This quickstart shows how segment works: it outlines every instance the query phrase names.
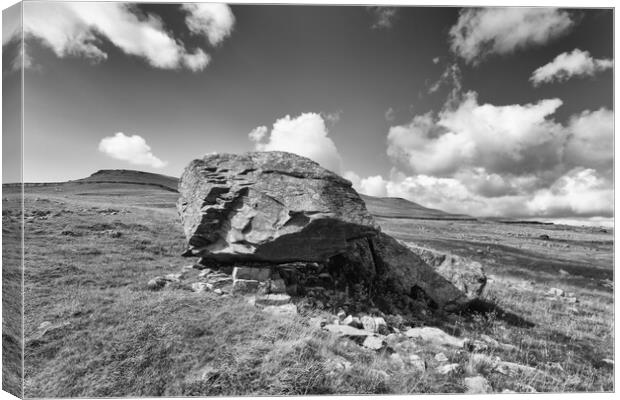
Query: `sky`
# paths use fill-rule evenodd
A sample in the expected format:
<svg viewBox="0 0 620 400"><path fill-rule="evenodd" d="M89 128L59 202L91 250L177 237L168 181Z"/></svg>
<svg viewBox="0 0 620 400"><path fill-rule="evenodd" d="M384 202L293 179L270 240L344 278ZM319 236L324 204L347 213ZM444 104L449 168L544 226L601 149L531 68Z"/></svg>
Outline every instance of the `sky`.
<svg viewBox="0 0 620 400"><path fill-rule="evenodd" d="M259 5L44 2L24 2L24 49L20 49L20 26L3 23L3 53L14 59L3 63L3 83L19 81L21 63L24 67L24 180L28 182L62 181L84 177L100 169L135 169L177 176L192 159L207 153L282 150L306 156L349 179L360 192L377 196L403 197L429 207L473 215L604 223L613 218L613 11L606 9L312 6ZM3 105L4 116L12 111Z"/></svg>

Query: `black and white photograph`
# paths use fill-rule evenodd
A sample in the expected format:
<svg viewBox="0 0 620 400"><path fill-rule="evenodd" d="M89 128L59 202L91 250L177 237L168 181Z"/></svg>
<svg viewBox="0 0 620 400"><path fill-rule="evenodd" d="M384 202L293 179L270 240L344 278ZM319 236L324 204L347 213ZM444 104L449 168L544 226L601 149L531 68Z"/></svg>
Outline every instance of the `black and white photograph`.
<svg viewBox="0 0 620 400"><path fill-rule="evenodd" d="M503 5L356 4L75 1L28 0L2 6L2 390L20 398L115 398L467 394L508 394L615 393L614 278L614 5L565 6Z"/></svg>

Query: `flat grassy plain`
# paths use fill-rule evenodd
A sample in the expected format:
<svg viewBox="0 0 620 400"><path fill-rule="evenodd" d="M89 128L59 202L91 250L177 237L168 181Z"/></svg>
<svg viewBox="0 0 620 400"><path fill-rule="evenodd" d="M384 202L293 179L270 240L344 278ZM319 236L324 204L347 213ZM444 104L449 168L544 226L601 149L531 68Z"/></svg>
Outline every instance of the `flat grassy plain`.
<svg viewBox="0 0 620 400"><path fill-rule="evenodd" d="M454 335L474 339L486 335L517 349L490 348L478 351L486 357L481 359L462 349L443 350L449 361L461 367L446 375L437 372L436 349L421 345L416 353L427 362L424 373L395 367L385 351L375 352L315 327L310 317L329 315L328 310L305 310L293 318L277 318L261 312L241 298L219 296L212 293L194 293L181 282L156 292L147 290L147 281L155 276L178 272L194 260L181 258L185 241L174 205L179 195L156 186L84 182L53 185L27 186L25 196L25 397L167 396L422 393L463 393L465 377L483 374L497 393L508 389L516 392L613 391L613 364L602 360L613 359L613 233L591 228L506 224L489 221L377 218L384 231L398 238L465 256L481 262L490 278L484 298L460 315L431 314L425 324L437 326ZM514 374L502 374L488 367L488 360L497 357L534 368ZM544 294L552 287L575 293L577 304ZM19 195L5 186L3 200L12 201ZM539 239L545 233L550 240ZM347 368L333 368L339 363Z"/></svg>

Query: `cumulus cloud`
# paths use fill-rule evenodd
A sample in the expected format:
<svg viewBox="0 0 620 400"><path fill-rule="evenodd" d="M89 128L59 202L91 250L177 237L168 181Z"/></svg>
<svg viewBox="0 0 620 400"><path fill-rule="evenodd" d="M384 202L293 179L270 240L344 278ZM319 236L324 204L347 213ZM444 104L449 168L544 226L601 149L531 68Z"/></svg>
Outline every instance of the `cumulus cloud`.
<svg viewBox="0 0 620 400"><path fill-rule="evenodd" d="M86 58L93 62L101 62L107 60L108 54L101 48L101 39L105 38L126 54L143 58L153 67L163 69L175 69L185 67L193 71L201 71L208 65L210 58L201 48L191 51L186 49L182 42L173 37L165 28L161 19L153 14L140 15L136 9L125 4L113 2L30 2L24 4L24 30L26 37L36 37L59 57L78 56ZM221 27L230 24L230 17L221 11L221 6L212 4L212 15L205 9L187 10L193 21L203 21L210 15L207 25L213 28L205 32L210 41L218 43L229 33L214 33L221 31ZM189 28L194 32L200 26L196 23Z"/></svg>
<svg viewBox="0 0 620 400"><path fill-rule="evenodd" d="M355 188L363 193L380 196L403 197L428 207L477 216L490 216L555 219L600 217L607 218L613 215L613 112L605 108L593 111L587 110L571 116L565 124L558 123L552 116L563 103L558 99L545 99L534 103L505 105L479 104L476 92L464 93L457 105L446 105L437 115L431 112L415 116L410 123L390 127L387 138L387 152L394 165L388 177L379 176L360 177L352 172L347 173Z"/></svg>
<svg viewBox="0 0 620 400"><path fill-rule="evenodd" d="M374 29L390 29L393 25L394 21L397 16L398 9L394 7L371 6L366 8L373 17L373 22L371 26Z"/></svg>
<svg viewBox="0 0 620 400"><path fill-rule="evenodd" d="M613 61L610 59L594 59L588 51L583 51L579 49L575 49L571 52L565 52L555 57L554 60L542 66L535 70L530 78L530 80L534 86L538 86L543 83L549 83L555 81L560 82L565 81L573 77L593 76L597 73L613 67Z"/></svg>
<svg viewBox="0 0 620 400"><path fill-rule="evenodd" d="M145 139L138 135L126 136L123 132L118 132L113 136L103 138L100 142L98 147L99 151L113 158L125 161L135 165L140 165L149 166L155 168L161 168L168 164L155 156L151 151L150 146L146 143Z"/></svg>
<svg viewBox="0 0 620 400"><path fill-rule="evenodd" d="M255 144L255 149L259 151L286 151L310 158L330 170L340 173L342 161L334 142L329 136L324 119L319 113L303 113L296 117L292 118L288 115L277 120L269 133L267 127L262 126L256 128L249 133L249 137Z"/></svg>
<svg viewBox="0 0 620 400"><path fill-rule="evenodd" d="M235 22L235 18L231 10L226 4L218 3L192 3L188 4L183 4L182 8L188 12L186 19L186 23L191 32L195 34L204 34L212 45L219 45L227 37L231 35Z"/></svg>
<svg viewBox="0 0 620 400"><path fill-rule="evenodd" d="M396 116L396 111L391 107L390 107L385 111L384 116L385 120L389 122L393 122L395 120Z"/></svg>
<svg viewBox="0 0 620 400"><path fill-rule="evenodd" d="M451 50L467 62L475 65L491 54L509 54L519 49L537 45L542 45L568 32L575 23L568 12L550 8L466 8L461 10L457 23L449 30Z"/></svg>

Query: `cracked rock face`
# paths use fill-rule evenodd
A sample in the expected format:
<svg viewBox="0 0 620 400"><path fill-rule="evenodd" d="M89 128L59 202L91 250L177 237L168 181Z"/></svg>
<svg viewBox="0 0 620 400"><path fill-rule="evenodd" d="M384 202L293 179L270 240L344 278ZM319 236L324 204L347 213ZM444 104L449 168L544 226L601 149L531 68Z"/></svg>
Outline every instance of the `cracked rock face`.
<svg viewBox="0 0 620 400"><path fill-rule="evenodd" d="M363 201L351 186L350 182L323 168L309 159L285 152L254 152L237 155L233 154L212 154L191 162L185 170L179 184L180 197L177 206L189 244L186 255L198 256L220 262L249 261L283 262L296 261L321 262L346 250L348 241L355 238L373 236L380 230L367 210Z"/></svg>

